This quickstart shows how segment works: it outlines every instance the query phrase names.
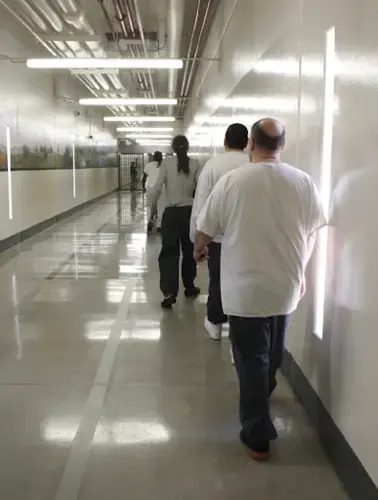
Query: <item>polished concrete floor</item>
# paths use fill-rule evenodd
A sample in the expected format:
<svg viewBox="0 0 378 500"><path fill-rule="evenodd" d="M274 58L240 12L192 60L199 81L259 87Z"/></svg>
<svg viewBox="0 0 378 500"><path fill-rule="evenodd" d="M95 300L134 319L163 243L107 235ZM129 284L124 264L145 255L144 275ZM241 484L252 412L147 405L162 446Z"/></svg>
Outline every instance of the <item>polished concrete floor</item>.
<svg viewBox="0 0 378 500"><path fill-rule="evenodd" d="M195 301L180 300L172 312L163 312L159 306L160 298L157 267L159 237L146 238L143 198L133 199L124 194L112 196L2 255L0 259L0 498L6 500L125 500L266 499L347 500L346 496L303 413L285 382L281 380L271 406L280 435L271 462L264 464L252 463L238 442L237 385L234 370L230 362L227 339L220 344L208 339L203 328L205 294ZM199 281L206 290L206 269L201 266Z"/></svg>

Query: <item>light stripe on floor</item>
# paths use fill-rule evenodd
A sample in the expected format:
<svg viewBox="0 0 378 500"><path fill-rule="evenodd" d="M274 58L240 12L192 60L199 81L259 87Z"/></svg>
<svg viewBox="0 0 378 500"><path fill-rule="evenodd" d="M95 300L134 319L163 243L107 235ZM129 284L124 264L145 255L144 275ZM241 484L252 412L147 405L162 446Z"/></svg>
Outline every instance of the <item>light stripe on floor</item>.
<svg viewBox="0 0 378 500"><path fill-rule="evenodd" d="M89 454L90 448L105 399L107 388L114 364L117 350L120 343L122 328L127 317L132 296L137 280L136 278L128 281L122 300L113 324L111 328L108 340L99 364L91 391L84 407L83 416L71 448L69 456L54 500L76 500L79 494L83 476L85 472Z"/></svg>

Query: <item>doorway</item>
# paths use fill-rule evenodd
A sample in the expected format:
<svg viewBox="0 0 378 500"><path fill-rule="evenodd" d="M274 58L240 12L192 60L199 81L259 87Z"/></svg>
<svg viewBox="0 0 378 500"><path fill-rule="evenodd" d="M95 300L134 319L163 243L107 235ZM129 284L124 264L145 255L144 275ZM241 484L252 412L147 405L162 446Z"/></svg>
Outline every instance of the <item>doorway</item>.
<svg viewBox="0 0 378 500"><path fill-rule="evenodd" d="M126 191L141 191L143 188L142 184L142 180L144 169L144 154L120 154L119 162L119 166L120 172L119 181L120 189Z"/></svg>

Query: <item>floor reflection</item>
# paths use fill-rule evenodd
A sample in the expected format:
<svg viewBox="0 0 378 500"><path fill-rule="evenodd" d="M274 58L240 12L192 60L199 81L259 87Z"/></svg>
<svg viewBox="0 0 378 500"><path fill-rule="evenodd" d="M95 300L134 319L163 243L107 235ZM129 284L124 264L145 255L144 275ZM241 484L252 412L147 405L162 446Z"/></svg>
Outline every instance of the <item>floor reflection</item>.
<svg viewBox="0 0 378 500"><path fill-rule="evenodd" d="M122 329L120 336L120 340L158 341L161 337L160 321L142 320L136 322L128 329ZM92 341L105 341L109 339L114 320L114 319L102 319L97 320L91 320L85 323L85 339Z"/></svg>
<svg viewBox="0 0 378 500"><path fill-rule="evenodd" d="M149 444L163 443L169 441L173 435L173 431L164 423L153 420L135 420L131 419L122 421L103 421L98 424L93 439L93 444L98 445L117 446L122 445ZM50 419L42 423L41 427L41 431L43 439L49 442L62 443L69 443L74 440L79 428L79 422L77 418L69 418L67 419Z"/></svg>
<svg viewBox="0 0 378 500"><path fill-rule="evenodd" d="M146 237L146 215L142 196L134 196L132 208L130 196L122 194L106 199L30 241L21 244L22 251L2 266L2 333L0 337L0 436L4 461L0 471L0 499L37 500L55 498L62 471L69 470L78 476L80 494L57 498L89 500L132 498L149 499L239 498L244 499L253 497L275 499L319 496L326 500L346 500L336 478L290 391L281 381L272 408L275 424L283 438L278 440L279 459L274 462L274 484L272 490L271 464L256 471L238 443L238 392L235 371L230 361L229 342L213 342L207 337L203 324L207 294L203 293L195 300L186 300L181 289L174 311L161 311L157 256L161 247L160 237ZM198 283L205 292L207 284L207 269L203 265L198 272ZM70 458L84 458L79 469ZM228 337L228 328L225 324L222 335Z"/></svg>
<svg viewBox="0 0 378 500"><path fill-rule="evenodd" d="M105 445L126 445L163 443L169 441L172 436L172 431L163 423L158 421L138 420L125 420L127 421L109 422L103 422L98 425L94 438L94 444Z"/></svg>

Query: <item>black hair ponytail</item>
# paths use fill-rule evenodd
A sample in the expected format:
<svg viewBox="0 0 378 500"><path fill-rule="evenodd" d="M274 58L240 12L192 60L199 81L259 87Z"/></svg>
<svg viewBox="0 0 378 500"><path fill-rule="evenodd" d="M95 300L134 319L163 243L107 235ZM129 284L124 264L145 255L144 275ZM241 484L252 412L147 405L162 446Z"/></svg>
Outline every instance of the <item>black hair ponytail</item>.
<svg viewBox="0 0 378 500"><path fill-rule="evenodd" d="M190 171L189 168L189 162L190 160L188 154L189 144L188 140L185 136L181 135L176 135L172 142L172 149L176 154L178 159L177 168L178 173L183 173L186 175L188 175Z"/></svg>
<svg viewBox="0 0 378 500"><path fill-rule="evenodd" d="M159 168L163 160L163 156L161 152L159 151L155 151L153 157L153 161L156 161L158 164L158 166Z"/></svg>

